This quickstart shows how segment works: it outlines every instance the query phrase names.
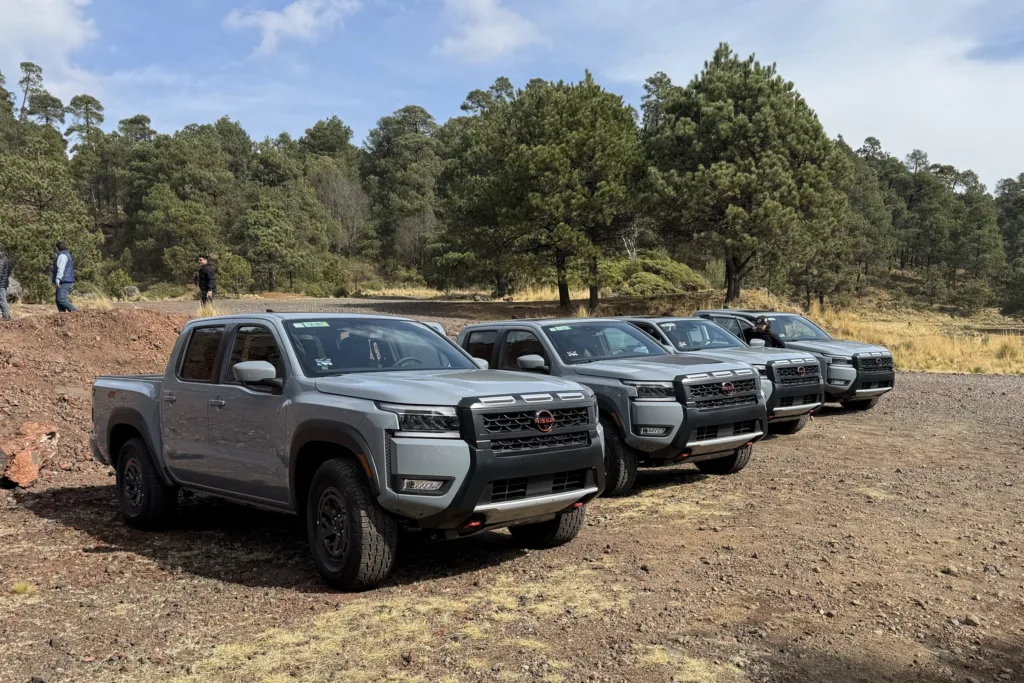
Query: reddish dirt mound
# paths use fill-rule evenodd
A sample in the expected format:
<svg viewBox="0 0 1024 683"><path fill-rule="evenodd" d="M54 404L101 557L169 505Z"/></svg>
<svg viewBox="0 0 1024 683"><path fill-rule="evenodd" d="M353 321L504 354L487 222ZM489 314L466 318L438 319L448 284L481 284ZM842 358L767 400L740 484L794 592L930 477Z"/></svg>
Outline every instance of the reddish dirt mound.
<svg viewBox="0 0 1024 683"><path fill-rule="evenodd" d="M14 435L24 422L40 422L54 426L61 436L56 457L42 466L44 479L54 469L78 469L91 458L88 442L91 426L91 385L97 375L162 372L179 331L186 321L187 317L142 310L83 311L77 314L35 316L0 325L0 442Z"/></svg>

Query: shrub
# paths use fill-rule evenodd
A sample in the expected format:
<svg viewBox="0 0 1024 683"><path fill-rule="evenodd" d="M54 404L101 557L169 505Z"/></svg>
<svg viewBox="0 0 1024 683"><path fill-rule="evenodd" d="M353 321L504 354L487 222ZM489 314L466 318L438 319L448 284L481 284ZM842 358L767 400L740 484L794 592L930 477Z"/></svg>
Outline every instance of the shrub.
<svg viewBox="0 0 1024 683"><path fill-rule="evenodd" d="M644 297L649 297L666 295L679 293L680 290L664 279L656 274L645 272L636 272L623 287L623 293L631 296Z"/></svg>
<svg viewBox="0 0 1024 683"><path fill-rule="evenodd" d="M955 306L957 313L966 316L974 315L989 305L993 296L991 289L986 282L976 279L971 279L960 284L952 291L951 303Z"/></svg>
<svg viewBox="0 0 1024 683"><path fill-rule="evenodd" d="M329 298L330 295L325 287L320 284L314 283L312 284L307 284L303 289L305 295L314 298Z"/></svg>
<svg viewBox="0 0 1024 683"><path fill-rule="evenodd" d="M116 269L107 274L104 281L104 287L107 294L116 298L121 296L122 290L126 288L134 285L131 276L125 271L120 269Z"/></svg>
<svg viewBox="0 0 1024 683"><path fill-rule="evenodd" d="M228 293L236 296L251 292L253 285L252 269L248 261L244 258L234 254L228 253L218 258L216 263L217 273L217 287L219 293Z"/></svg>
<svg viewBox="0 0 1024 683"><path fill-rule="evenodd" d="M155 283L146 288L144 292L145 298L151 300L159 300L177 298L184 296L189 293L189 287L177 284L160 282L162 283Z"/></svg>

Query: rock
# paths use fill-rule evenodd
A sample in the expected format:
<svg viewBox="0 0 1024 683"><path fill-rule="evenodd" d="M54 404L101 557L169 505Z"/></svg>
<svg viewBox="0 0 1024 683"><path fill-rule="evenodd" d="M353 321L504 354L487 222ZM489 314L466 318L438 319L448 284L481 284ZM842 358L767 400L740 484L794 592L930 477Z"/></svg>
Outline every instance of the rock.
<svg viewBox="0 0 1024 683"><path fill-rule="evenodd" d="M55 458L58 439L57 431L51 426L26 421L11 439L0 445L0 484L25 488L31 486L39 477L41 466Z"/></svg>
<svg viewBox="0 0 1024 683"><path fill-rule="evenodd" d="M942 574L954 577L958 577L960 573L956 567L951 565L944 568L940 570Z"/></svg>
<svg viewBox="0 0 1024 683"><path fill-rule="evenodd" d="M9 285L7 289L7 299L9 304L14 304L20 301L22 290L20 283L16 278L12 276L9 281Z"/></svg>
<svg viewBox="0 0 1024 683"><path fill-rule="evenodd" d="M962 621L962 623L968 626L977 627L981 625L980 619L977 616L968 614Z"/></svg>
<svg viewBox="0 0 1024 683"><path fill-rule="evenodd" d="M126 286L120 290L120 298L125 301L137 301L141 299L141 294L139 288L135 286Z"/></svg>

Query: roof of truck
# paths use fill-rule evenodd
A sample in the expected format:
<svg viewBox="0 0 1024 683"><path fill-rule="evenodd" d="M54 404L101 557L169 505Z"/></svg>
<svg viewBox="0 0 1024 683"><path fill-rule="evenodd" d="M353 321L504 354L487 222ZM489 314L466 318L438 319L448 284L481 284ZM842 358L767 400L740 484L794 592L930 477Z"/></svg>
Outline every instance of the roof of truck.
<svg viewBox="0 0 1024 683"><path fill-rule="evenodd" d="M301 312L282 312L267 311L263 312L243 313L216 316L208 318L197 319L191 322L199 322L215 320L227 320L249 318L269 318L285 320L295 320L315 318L321 318L374 319L396 319L417 322L422 322L409 317L387 315L352 313Z"/></svg>
<svg viewBox="0 0 1024 683"><path fill-rule="evenodd" d="M615 317L605 318L544 318L512 319L497 321L485 321L468 325L466 327L493 326L522 324L555 325L578 325L591 323L610 322L628 322L620 318Z"/></svg>

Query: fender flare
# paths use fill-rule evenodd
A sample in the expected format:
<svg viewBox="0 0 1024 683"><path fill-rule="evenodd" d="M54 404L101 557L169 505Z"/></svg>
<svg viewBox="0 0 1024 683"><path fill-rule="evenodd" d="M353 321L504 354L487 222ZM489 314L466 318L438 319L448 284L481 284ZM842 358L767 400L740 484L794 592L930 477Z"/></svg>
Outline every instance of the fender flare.
<svg viewBox="0 0 1024 683"><path fill-rule="evenodd" d="M112 411L107 421L106 440L110 458L112 463L116 462L117 454L113 453L111 447L113 431L120 426L130 426L140 434L151 456L154 460L158 471L165 484L172 486L178 485L169 472L161 452L157 450L152 440L144 418L136 409L121 406Z"/></svg>
<svg viewBox="0 0 1024 683"><path fill-rule="evenodd" d="M597 394L598 412L598 418L602 413L611 416L617 430L622 437L626 436L624 427L625 427L614 400L602 394Z"/></svg>
<svg viewBox="0 0 1024 683"><path fill-rule="evenodd" d="M324 442L338 445L348 450L358 457L363 456L366 460L366 466L372 470L372 476L368 478L371 490L376 497L381 494L380 478L384 474L378 471L377 464L373 456L373 451L359 432L350 425L324 420L311 420L298 425L294 431L289 450L289 489L292 493L292 504L296 504L296 490L299 460L298 456L304 446L313 442Z"/></svg>

